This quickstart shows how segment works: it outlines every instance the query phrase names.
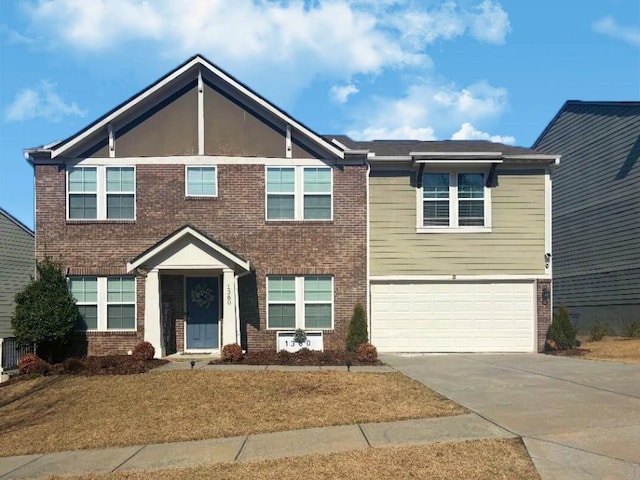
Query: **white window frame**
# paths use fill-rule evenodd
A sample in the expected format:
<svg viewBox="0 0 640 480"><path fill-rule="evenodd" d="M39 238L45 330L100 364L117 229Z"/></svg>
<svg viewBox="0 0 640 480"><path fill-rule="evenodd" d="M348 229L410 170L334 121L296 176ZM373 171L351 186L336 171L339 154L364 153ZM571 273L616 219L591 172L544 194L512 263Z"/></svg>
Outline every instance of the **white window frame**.
<svg viewBox="0 0 640 480"><path fill-rule="evenodd" d="M135 165L124 164L122 165L98 165L68 164L66 168L66 172L65 176L66 180L65 188L66 192L66 217L67 221L80 223L85 222L135 222L137 219L137 170ZM79 194L83 192L71 192L69 189L69 173L72 168L96 168L96 218L88 219L82 219L70 218L70 195L74 193ZM110 194L116 195L120 194L125 195L133 195L133 201L134 213L133 218L115 219L111 218L107 218L107 185L106 174L107 168L133 168L133 191L125 192L111 192Z"/></svg>
<svg viewBox="0 0 640 480"><path fill-rule="evenodd" d="M329 222L333 221L333 205L334 197L333 168L324 165L320 166L307 165L303 166L281 165L269 165L265 167L264 195L265 205L265 221L270 222L293 222L297 221L312 222ZM268 195L269 197L267 177L269 169L275 169L282 168L294 169L294 218L288 219L270 219L268 216ZM329 218L323 219L304 219L304 201L305 195L329 195L330 199L330 214ZM330 189L329 193L311 192L305 194L304 189L304 169L324 169L330 171ZM276 192L271 195L277 195L282 193Z"/></svg>
<svg viewBox="0 0 640 480"><path fill-rule="evenodd" d="M99 191L98 166L77 166L73 165L66 168L66 182L65 186L66 194L66 217L68 220L79 221L94 221L98 219L99 215ZM70 218L70 199L72 195L92 195L96 197L96 218ZM89 169L94 169L96 172L96 188L94 192L78 191L72 191L70 188L70 179L69 177L71 168L84 170Z"/></svg>
<svg viewBox="0 0 640 480"><path fill-rule="evenodd" d="M105 277L104 285L105 289L104 326L106 331L112 332L117 331L136 331L137 321L136 303L137 295L137 284L135 277L127 276L111 276L109 277ZM108 328L108 307L111 305L132 305L134 313L134 323L133 328ZM133 278L133 283L134 287L133 291L134 299L133 301L108 301L108 280L115 278L123 279L126 278Z"/></svg>
<svg viewBox="0 0 640 480"><path fill-rule="evenodd" d="M185 197L190 198L218 198L218 169L217 165L210 164L212 165L185 165L185 183L184 187ZM205 168L213 168L214 172L214 184L215 194L211 195L206 194L196 195L190 195L188 187L188 171L191 169L202 169Z"/></svg>
<svg viewBox="0 0 640 480"><path fill-rule="evenodd" d="M75 329L81 332L87 331L88 332L98 331L99 325L99 294L98 277L92 276L74 276L69 278L69 290L73 297L73 293L71 289L71 280L78 279L82 279L86 282L87 279L96 280L96 301L94 302L80 301L76 299L76 306L96 306L96 314L97 318L96 323L96 329Z"/></svg>
<svg viewBox="0 0 640 480"><path fill-rule="evenodd" d="M334 276L325 274L313 275L305 275L297 276L284 274L279 276L275 274L266 276L266 320L267 330L278 331L289 331L297 329L316 331L330 331L334 330L335 320L335 299ZM278 277L295 278L295 326L291 328L289 327L270 327L269 320L269 278ZM318 277L329 278L331 281L331 323L330 328L318 328L312 327L308 329L305 325L305 303L314 304L326 304L326 301L313 301L305 302L304 295L304 281L305 277ZM290 301L286 302L274 301L274 304L294 303Z"/></svg>
<svg viewBox="0 0 640 480"><path fill-rule="evenodd" d="M430 169L425 169L424 174L435 173L449 174L449 226L439 226L431 225L427 226L423 225L424 204L423 201L423 186L416 188L416 198L417 208L416 229L417 233L487 233L492 231L492 215L491 188L486 186L486 181L488 173L485 169L467 168L450 169L434 167ZM464 174L466 173L480 173L484 175L484 226L459 226L458 174Z"/></svg>
<svg viewBox="0 0 640 480"><path fill-rule="evenodd" d="M79 331L94 332L137 332L137 294L138 284L136 276L126 275L118 275L106 277L83 275L73 276L69 278L97 278L97 329L83 330ZM107 329L107 304L134 304L134 326L130 329ZM107 278L134 278L134 302L107 302ZM95 303L87 303L92 305Z"/></svg>

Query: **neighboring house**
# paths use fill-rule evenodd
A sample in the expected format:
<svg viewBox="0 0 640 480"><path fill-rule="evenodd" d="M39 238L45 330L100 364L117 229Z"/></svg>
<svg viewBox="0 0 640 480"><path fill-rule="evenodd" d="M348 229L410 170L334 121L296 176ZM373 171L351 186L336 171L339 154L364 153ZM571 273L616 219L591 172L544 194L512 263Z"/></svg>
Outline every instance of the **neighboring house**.
<svg viewBox="0 0 640 480"><path fill-rule="evenodd" d="M604 321L612 331L619 333L624 324L640 321L640 102L595 102L567 101L535 142L533 148L541 152L556 152L562 155L562 165L553 174L553 201L554 305L566 304L579 331L586 332L594 322Z"/></svg>
<svg viewBox="0 0 640 480"><path fill-rule="evenodd" d="M542 349L551 317L551 170L558 162L558 155L541 155L529 149L481 141L389 141L355 142L346 137L337 137L338 141L350 148L367 151L370 165L370 293L372 342L381 351L423 352L428 351L462 352L477 351L529 352Z"/></svg>
<svg viewBox="0 0 640 480"><path fill-rule="evenodd" d="M214 351L234 341L249 350L273 349L297 328L322 337L324 349L342 349L354 305L362 302L367 312L372 340L382 351L534 351L541 347L550 319L551 169L558 157L487 142L354 142L347 137L319 135L198 54L161 79L66 140L24 152L34 169L36 189L36 257L48 256L62 263L83 317L76 344L89 354L125 353L143 339L154 344L157 356L184 351Z"/></svg>
<svg viewBox="0 0 640 480"><path fill-rule="evenodd" d="M297 328L323 333L324 349L343 349L348 325L356 303L366 304L366 165L305 126L199 55L194 57L63 142L24 151L34 168L36 197L36 255L39 260L46 255L62 263L83 317L79 345L88 354L127 353L142 339L153 343L157 356L179 351L210 352L236 341L249 349L275 349L277 331L291 332Z"/></svg>
<svg viewBox="0 0 640 480"><path fill-rule="evenodd" d="M15 295L26 286L35 270L34 251L34 233L28 227L0 207L0 359L0 375L3 371L12 369L15 365L19 351L17 350L11 324L11 318L14 312L15 304Z"/></svg>

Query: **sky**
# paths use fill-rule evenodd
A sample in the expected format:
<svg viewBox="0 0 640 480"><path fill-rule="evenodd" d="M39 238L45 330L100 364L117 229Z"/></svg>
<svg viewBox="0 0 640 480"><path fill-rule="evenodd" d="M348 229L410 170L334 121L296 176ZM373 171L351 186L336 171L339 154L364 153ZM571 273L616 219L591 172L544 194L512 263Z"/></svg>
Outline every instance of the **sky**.
<svg viewBox="0 0 640 480"><path fill-rule="evenodd" d="M68 137L198 52L320 134L347 134L357 140L384 139L485 139L529 148L566 100L640 101L640 1L634 0L237 0L0 0L0 206L33 228L33 169L24 159L22 150Z"/></svg>

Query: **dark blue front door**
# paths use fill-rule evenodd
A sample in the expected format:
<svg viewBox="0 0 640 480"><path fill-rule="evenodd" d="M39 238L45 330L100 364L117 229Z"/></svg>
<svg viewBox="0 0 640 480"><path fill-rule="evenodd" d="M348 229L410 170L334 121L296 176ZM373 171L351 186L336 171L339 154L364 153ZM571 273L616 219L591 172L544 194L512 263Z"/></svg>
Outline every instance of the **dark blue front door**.
<svg viewBox="0 0 640 480"><path fill-rule="evenodd" d="M219 293L217 277L186 277L186 296L187 316L186 349L219 349L218 327L219 321Z"/></svg>

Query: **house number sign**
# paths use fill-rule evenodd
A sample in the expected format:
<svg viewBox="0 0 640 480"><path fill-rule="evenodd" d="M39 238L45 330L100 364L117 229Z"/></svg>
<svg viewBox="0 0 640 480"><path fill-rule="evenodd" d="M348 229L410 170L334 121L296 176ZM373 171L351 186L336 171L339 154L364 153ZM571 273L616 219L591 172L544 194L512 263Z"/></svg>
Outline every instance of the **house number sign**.
<svg viewBox="0 0 640 480"><path fill-rule="evenodd" d="M230 285L228 284L227 283L226 295L227 293L226 297L227 305L231 305L232 302Z"/></svg>

